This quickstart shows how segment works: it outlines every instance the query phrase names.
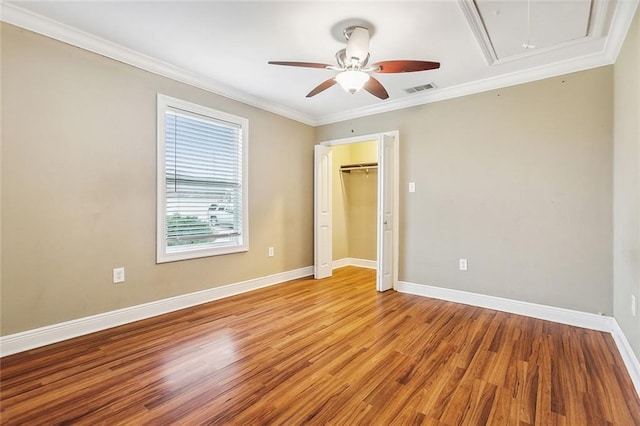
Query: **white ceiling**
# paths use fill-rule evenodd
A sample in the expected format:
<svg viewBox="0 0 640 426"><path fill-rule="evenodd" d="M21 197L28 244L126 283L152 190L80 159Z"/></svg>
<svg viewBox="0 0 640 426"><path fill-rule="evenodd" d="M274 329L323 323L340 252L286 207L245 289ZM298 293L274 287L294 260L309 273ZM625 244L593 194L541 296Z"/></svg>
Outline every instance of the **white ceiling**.
<svg viewBox="0 0 640 426"><path fill-rule="evenodd" d="M441 0L404 2L396 1L355 2L321 1L226 1L115 1L103 2L9 1L2 4L2 20L120 60L313 125L317 125L473 93L614 63L638 4L638 0L529 0ZM345 45L339 34L346 25L365 21L371 25L370 62L397 59L439 61L441 69L414 73L374 75L388 90L390 97L384 102L364 91L351 95L337 85L312 98L304 97L310 90L337 72L329 70L267 65L268 60L317 62L335 64L334 54ZM433 82L437 89L409 94L404 89ZM528 41L537 48L525 49L521 45Z"/></svg>

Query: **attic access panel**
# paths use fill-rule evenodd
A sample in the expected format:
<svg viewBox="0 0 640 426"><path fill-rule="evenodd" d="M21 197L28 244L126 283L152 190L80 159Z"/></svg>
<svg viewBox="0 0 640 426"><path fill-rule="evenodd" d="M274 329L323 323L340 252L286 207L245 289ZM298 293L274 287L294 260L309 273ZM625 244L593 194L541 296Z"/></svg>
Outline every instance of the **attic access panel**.
<svg viewBox="0 0 640 426"><path fill-rule="evenodd" d="M593 0L528 0L507 1L487 0L459 0L479 42L490 63L502 62L543 51L548 51L587 39L592 32L594 5ZM535 49L524 49L523 43L534 45Z"/></svg>

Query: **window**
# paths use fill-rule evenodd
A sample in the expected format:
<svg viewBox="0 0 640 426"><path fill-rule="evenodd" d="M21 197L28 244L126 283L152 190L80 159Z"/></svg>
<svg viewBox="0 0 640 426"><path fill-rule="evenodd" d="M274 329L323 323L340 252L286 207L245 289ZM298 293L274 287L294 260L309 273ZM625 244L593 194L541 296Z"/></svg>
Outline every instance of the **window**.
<svg viewBox="0 0 640 426"><path fill-rule="evenodd" d="M247 146L248 120L212 109L158 94L157 105L158 110L157 239L157 263L239 252L248 250L247 169Z"/></svg>

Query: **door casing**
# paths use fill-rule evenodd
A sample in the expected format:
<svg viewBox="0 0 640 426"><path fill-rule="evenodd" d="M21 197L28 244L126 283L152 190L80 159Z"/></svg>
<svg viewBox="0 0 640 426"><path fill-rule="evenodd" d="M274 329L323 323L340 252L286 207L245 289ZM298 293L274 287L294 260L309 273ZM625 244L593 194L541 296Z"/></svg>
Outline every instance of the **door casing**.
<svg viewBox="0 0 640 426"><path fill-rule="evenodd" d="M380 161L384 139L389 137L393 138L393 146L392 163L390 168L391 176L391 183L390 187L392 204L391 211L393 222L390 227L391 235L391 254L388 260L391 264L391 288L395 289L398 281L398 269L399 223L399 168L398 164L399 154L399 130L325 141L321 142L319 145L327 147L378 140L378 157ZM380 230L384 220L384 214L382 210L381 195L382 183L388 170L379 168L378 179L377 233L377 282L376 286L378 291L383 291L389 288L381 279L383 275L382 267L384 263L380 255L387 255L389 248L383 247L383 241ZM323 273L319 271L318 256L318 242L317 235L314 235L314 274L315 278L323 277ZM316 205L318 200L314 203L314 216L317 220ZM317 229L316 221L313 229ZM318 195L314 194L314 200ZM317 171L313 171L316 176Z"/></svg>

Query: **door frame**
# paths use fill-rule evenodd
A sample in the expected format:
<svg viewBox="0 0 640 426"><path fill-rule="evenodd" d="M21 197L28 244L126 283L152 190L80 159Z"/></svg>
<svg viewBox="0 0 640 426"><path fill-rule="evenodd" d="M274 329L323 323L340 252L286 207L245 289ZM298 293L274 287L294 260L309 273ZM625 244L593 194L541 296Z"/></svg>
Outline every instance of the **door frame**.
<svg viewBox="0 0 640 426"><path fill-rule="evenodd" d="M398 281L398 269L399 227L399 148L400 141L399 130L393 130L377 133L350 137L324 141L319 143L319 145L331 147L335 146L365 142L374 140L378 141L378 149L379 149L384 136L390 136L394 138L393 172L392 198L394 219L392 233L393 231L392 245L393 289L396 289ZM380 247L382 240L378 234L376 237L377 245L377 253L380 253ZM376 268L377 274L380 274L381 262L378 257L376 260ZM379 208L378 202L377 213L377 223L380 223L382 213ZM380 233L376 226L376 234Z"/></svg>

